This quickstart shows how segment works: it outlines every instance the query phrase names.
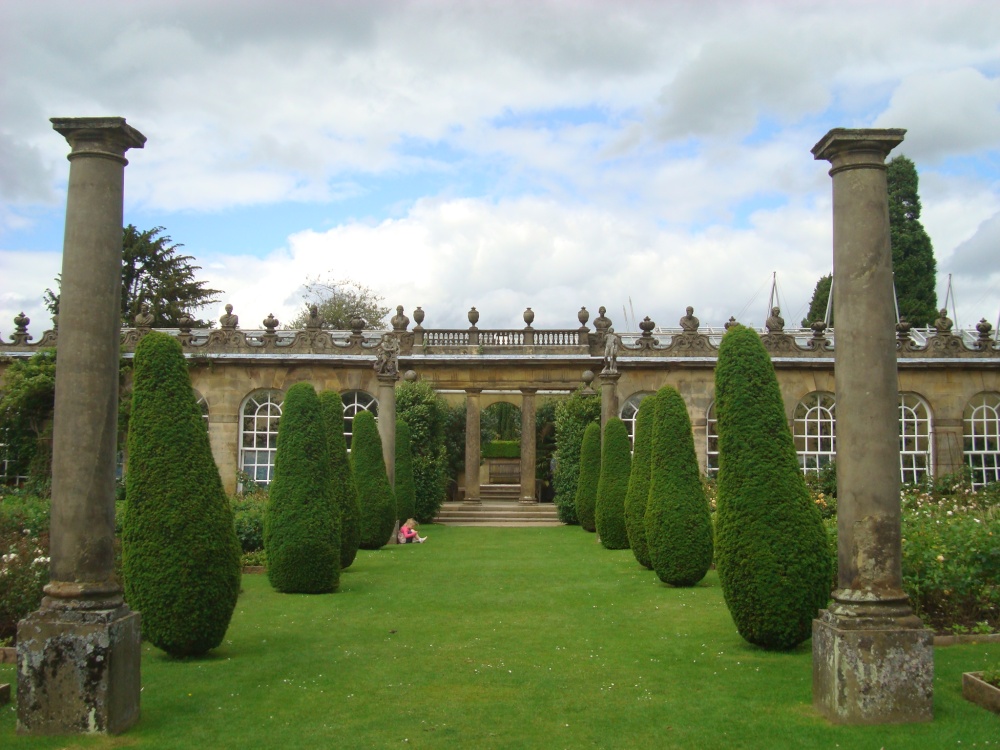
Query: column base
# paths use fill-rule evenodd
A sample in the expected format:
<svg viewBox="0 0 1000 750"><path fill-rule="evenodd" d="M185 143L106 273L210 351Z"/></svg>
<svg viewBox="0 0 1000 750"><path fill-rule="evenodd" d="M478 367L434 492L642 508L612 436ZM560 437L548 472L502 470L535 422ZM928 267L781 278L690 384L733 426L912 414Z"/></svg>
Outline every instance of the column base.
<svg viewBox="0 0 1000 750"><path fill-rule="evenodd" d="M813 622L813 706L827 720L837 724L868 725L894 723L926 722L933 720L933 633L920 625L914 616L895 618L851 617L825 610Z"/></svg>
<svg viewBox="0 0 1000 750"><path fill-rule="evenodd" d="M124 605L116 609L102 610L42 609L28 615L18 626L17 653L18 734L37 735L96 733L117 734L126 731L139 720L141 643L140 615Z"/></svg>
<svg viewBox="0 0 1000 750"><path fill-rule="evenodd" d="M483 504L480 497L466 497L463 501L463 505L474 505L478 506Z"/></svg>
<svg viewBox="0 0 1000 750"><path fill-rule="evenodd" d="M537 500L533 497L522 497L519 501L520 504L525 505L533 505L537 504Z"/></svg>

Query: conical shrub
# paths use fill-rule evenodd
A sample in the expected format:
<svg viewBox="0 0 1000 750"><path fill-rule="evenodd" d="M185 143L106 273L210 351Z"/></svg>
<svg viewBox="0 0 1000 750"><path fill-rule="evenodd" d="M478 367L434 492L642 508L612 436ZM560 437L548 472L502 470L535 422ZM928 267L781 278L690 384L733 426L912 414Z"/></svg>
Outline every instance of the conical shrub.
<svg viewBox="0 0 1000 750"><path fill-rule="evenodd" d="M374 415L366 410L354 416L351 461L357 487L361 513L361 548L369 550L380 549L391 539L396 521L396 500L386 472L382 445Z"/></svg>
<svg viewBox="0 0 1000 750"><path fill-rule="evenodd" d="M285 593L326 593L334 591L339 583L341 543L339 529L339 510L334 503L327 432L318 396L310 383L298 383L289 388L284 399L278 432L274 474L269 490L269 504L265 522L264 540L269 581L275 590Z"/></svg>
<svg viewBox="0 0 1000 750"><path fill-rule="evenodd" d="M579 476L575 502L576 514L581 527L585 530L591 532L596 532L596 501L601 469L601 432L599 423L589 423L585 430L581 447Z"/></svg>
<svg viewBox="0 0 1000 750"><path fill-rule="evenodd" d="M690 420L683 398L675 388L665 385L654 397L655 414L651 434L649 493L645 515L646 542L653 567L661 581L676 586L692 586L702 580L712 564L713 554L712 521L696 457Z"/></svg>
<svg viewBox="0 0 1000 750"><path fill-rule="evenodd" d="M645 524L645 516L649 490L652 428L655 417L655 397L647 397L641 403L635 420L634 447L628 488L625 503L625 523L630 547L637 561L648 569L652 569L646 537Z"/></svg>
<svg viewBox="0 0 1000 750"><path fill-rule="evenodd" d="M405 420L397 419L396 424L395 469L395 483L394 492L396 499L396 509L397 519L402 523L415 516L416 497L413 461L409 426Z"/></svg>
<svg viewBox="0 0 1000 750"><path fill-rule="evenodd" d="M324 391L319 394L320 403L327 435L331 472L331 488L334 506L338 509L340 522L340 569L345 570L353 564L360 544L360 507L358 501L357 491L346 448L346 440L344 434L344 408L341 396L336 391Z"/></svg>
<svg viewBox="0 0 1000 750"><path fill-rule="evenodd" d="M791 649L810 637L813 619L829 600L831 575L826 536L818 510L811 501L799 466L774 369L756 331L738 325L727 332L720 345L715 378L716 407L719 442L719 466L716 523L716 563L725 599L740 635L749 642L770 649Z"/></svg>
<svg viewBox="0 0 1000 750"><path fill-rule="evenodd" d="M132 403L128 440L129 464L125 479L126 507L122 535L122 556L125 596L131 606L141 612L143 637L173 656L199 655L221 644L238 598L240 579L240 551L232 514L212 453L200 410L196 402L180 344L169 335L152 331L141 340L135 349Z"/></svg>
<svg viewBox="0 0 1000 750"><path fill-rule="evenodd" d="M601 468L596 501L595 522L597 533L603 546L608 549L625 549L629 547L629 542L625 524L625 502L631 469L631 451L627 428L619 417L610 418L605 427L602 448Z"/></svg>

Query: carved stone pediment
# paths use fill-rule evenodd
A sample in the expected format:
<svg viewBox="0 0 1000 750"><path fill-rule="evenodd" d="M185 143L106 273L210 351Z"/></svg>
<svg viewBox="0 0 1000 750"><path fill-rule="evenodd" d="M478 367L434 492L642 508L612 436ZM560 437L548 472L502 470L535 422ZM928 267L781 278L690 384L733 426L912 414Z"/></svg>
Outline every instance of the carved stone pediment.
<svg viewBox="0 0 1000 750"><path fill-rule="evenodd" d="M761 341L765 349L770 353L788 353L801 351L795 342L794 337L783 333L768 333L761 336Z"/></svg>
<svg viewBox="0 0 1000 750"><path fill-rule="evenodd" d="M681 355L710 355L716 353L716 349L711 344L707 335L701 334L691 331L687 331L673 337L669 345L660 350L660 352Z"/></svg>

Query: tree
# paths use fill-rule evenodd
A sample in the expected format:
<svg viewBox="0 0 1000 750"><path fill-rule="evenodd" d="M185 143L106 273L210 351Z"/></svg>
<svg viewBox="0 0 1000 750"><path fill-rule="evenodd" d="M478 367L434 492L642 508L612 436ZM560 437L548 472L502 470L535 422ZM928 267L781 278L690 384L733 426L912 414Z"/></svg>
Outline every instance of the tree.
<svg viewBox="0 0 1000 750"><path fill-rule="evenodd" d="M135 350L132 418L128 437L129 469L126 475L126 507L122 533L122 556L125 596L131 606L142 613L142 636L172 656L198 655L218 646L226 633L238 596L240 583L240 551L231 510L212 453L179 343L167 334L152 332L141 340Z"/></svg>
<svg viewBox="0 0 1000 750"><path fill-rule="evenodd" d="M354 417L351 462L357 486L361 511L361 548L368 550L381 549L390 539L396 524L396 500L388 478L383 456L383 450L374 415L368 411L361 411Z"/></svg>
<svg viewBox="0 0 1000 750"><path fill-rule="evenodd" d="M415 491L410 430L405 420L397 418L396 425L396 435L394 475L395 479L396 514L397 518L401 523L411 518L415 518Z"/></svg>
<svg viewBox="0 0 1000 750"><path fill-rule="evenodd" d="M346 441L344 435L344 408L342 399L339 393L327 390L319 393L319 399L326 430L330 458L331 476L331 485L334 506L339 509L341 546L340 553L340 569L345 570L353 564L360 544L360 509L356 486L346 448Z"/></svg>
<svg viewBox="0 0 1000 750"><path fill-rule="evenodd" d="M800 468L773 366L756 331L735 325L724 335L719 349L715 381L719 460L716 530L716 563L725 600L741 637L766 649L790 649L810 637L812 620L829 599L831 575L826 534L817 508L811 501Z"/></svg>
<svg viewBox="0 0 1000 750"><path fill-rule="evenodd" d="M123 229L122 280L122 292L121 309L123 326L130 327L144 302L149 304L154 327L176 327L182 315L195 311L217 301L221 291L207 287L207 282L195 280L195 272L201 268L192 264L193 256L178 254L182 244L172 244L172 238L165 234L162 226L143 231L130 224ZM44 295L46 306L53 315L58 313L59 293L47 288ZM210 323L196 318L192 324L196 327L208 327ZM61 285L61 276L55 280Z"/></svg>
<svg viewBox="0 0 1000 750"><path fill-rule="evenodd" d="M631 468L631 450L627 429L621 418L615 417L607 421L602 443L600 476L597 491L595 517L595 524L601 544L607 549L628 549L629 543L625 522L625 498L627 493Z"/></svg>
<svg viewBox="0 0 1000 750"><path fill-rule="evenodd" d="M833 277L831 273L823 276L817 281L806 317L802 319L801 324L803 328L810 328L813 322L821 320L826 320L826 315L831 287ZM833 312L831 308L830 313L830 319L826 321L828 325L833 325Z"/></svg>
<svg viewBox="0 0 1000 750"><path fill-rule="evenodd" d="M692 586L702 580L712 564L713 554L712 521L698 466L690 420L683 398L675 388L665 385L655 396L655 414L651 436L649 495L645 515L646 540L652 565L661 581L676 586Z"/></svg>
<svg viewBox="0 0 1000 750"><path fill-rule="evenodd" d="M351 320L358 315L365 321L364 328L370 330L382 330L387 328L386 317L392 309L384 304L384 298L369 287L348 279L340 280L324 280L318 277L307 279L303 287L302 299L306 302L299 314L290 324L292 328L303 328L308 320L311 306L316 305L324 327L336 330L352 330Z"/></svg>
<svg viewBox="0 0 1000 750"><path fill-rule="evenodd" d="M7 461L6 478L9 482L17 477L27 477L29 485L44 485L50 475L52 418L54 403L56 353L53 348L36 353L26 360L13 360L4 373L3 387L0 393L0 447Z"/></svg>
<svg viewBox="0 0 1000 750"><path fill-rule="evenodd" d="M568 398L557 404L555 414L555 468L553 479L555 494L554 500L561 522L568 524L579 524L575 504L579 477L581 451L584 433L588 424L600 419L600 398L595 394L585 394L579 389Z"/></svg>
<svg viewBox="0 0 1000 750"><path fill-rule="evenodd" d="M636 417L634 437L634 450L625 503L625 521L629 544L637 561L646 568L652 569L646 537L645 526L645 516L649 492L650 472L650 458L652 439L652 429L655 416L655 397L647 397L641 403Z"/></svg>
<svg viewBox="0 0 1000 750"><path fill-rule="evenodd" d="M936 279L936 264L931 241L920 221L921 206L918 190L918 175L914 163L905 156L896 156L887 165L887 177L893 272L900 317L917 327L930 326L937 316Z"/></svg>
<svg viewBox="0 0 1000 750"><path fill-rule="evenodd" d="M596 532L596 501L601 469L601 434L600 423L592 422L586 426L582 442L579 465L579 478L575 500L576 514L580 524L583 529L590 532Z"/></svg>
<svg viewBox="0 0 1000 750"><path fill-rule="evenodd" d="M320 400L310 383L298 383L289 387L284 400L278 430L273 479L269 488L269 506L265 521L264 541L269 581L274 589L283 593L330 593L339 586L341 546L339 509L335 505L331 476L331 458Z"/></svg>
<svg viewBox="0 0 1000 750"><path fill-rule="evenodd" d="M420 381L412 382L406 381L396 389L396 407L397 421L404 420L409 428L415 493L415 518L421 523L428 523L434 519L446 497L449 478L445 428L448 420L448 410L446 404L429 383Z"/></svg>

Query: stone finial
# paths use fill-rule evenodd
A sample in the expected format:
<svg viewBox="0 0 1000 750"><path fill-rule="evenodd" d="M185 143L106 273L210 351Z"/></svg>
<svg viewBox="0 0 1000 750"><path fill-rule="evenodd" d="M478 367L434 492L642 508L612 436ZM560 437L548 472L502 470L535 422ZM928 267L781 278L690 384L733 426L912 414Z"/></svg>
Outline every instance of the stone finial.
<svg viewBox="0 0 1000 750"><path fill-rule="evenodd" d="M225 306L225 313L220 318L220 324L221 328L231 330L238 328L238 315L233 314L233 305L227 303Z"/></svg>
<svg viewBox="0 0 1000 750"><path fill-rule="evenodd" d="M351 319L350 323L352 335L356 337L361 336L362 332L366 325L365 319L361 316L360 312L355 312Z"/></svg>
<svg viewBox="0 0 1000 750"><path fill-rule="evenodd" d="M588 369L581 374L581 379L584 385L584 393L593 393L592 384L595 378L595 373Z"/></svg>
<svg viewBox="0 0 1000 750"><path fill-rule="evenodd" d="M590 316L590 314L585 307L581 307L580 311L579 311L577 316L582 328L585 328Z"/></svg>
<svg viewBox="0 0 1000 750"><path fill-rule="evenodd" d="M270 335L275 335L275 330L279 324L279 320L274 317L270 312L269 314L262 322L267 334Z"/></svg>
<svg viewBox="0 0 1000 750"><path fill-rule="evenodd" d="M535 316L534 313L530 307L527 307L523 314L523 319L526 325L526 328L530 328Z"/></svg>
<svg viewBox="0 0 1000 750"><path fill-rule="evenodd" d="M410 320L404 313L404 308L401 304L396 307L396 314L391 319L391 323L393 331L405 331L409 324Z"/></svg>
<svg viewBox="0 0 1000 750"><path fill-rule="evenodd" d="M980 348L985 348L989 346L991 338L992 325L984 318L981 318L980 322L975 326L979 334L977 343L979 344Z"/></svg>
<svg viewBox="0 0 1000 750"><path fill-rule="evenodd" d="M13 320L15 327L15 335L22 335L27 334L27 327L30 323L30 318L22 311L19 315L15 316Z"/></svg>
<svg viewBox="0 0 1000 750"><path fill-rule="evenodd" d="M650 338L656 324L648 315L639 323L639 327L642 332L642 338Z"/></svg>
<svg viewBox="0 0 1000 750"><path fill-rule="evenodd" d="M699 319L693 315L694 309L692 306L686 306L686 315L682 317L679 322L681 328L684 333L696 333L700 325Z"/></svg>
<svg viewBox="0 0 1000 750"><path fill-rule="evenodd" d="M413 312L413 319L416 324L413 331L423 331L422 323L425 318L425 313L419 305Z"/></svg>
<svg viewBox="0 0 1000 750"><path fill-rule="evenodd" d="M606 333L613 323L606 315L606 309L603 305L599 307L599 317L594 320L594 326L598 334Z"/></svg>
<svg viewBox="0 0 1000 750"><path fill-rule="evenodd" d="M178 327L181 333L186 334L190 334L194 324L194 321L190 315L185 311L181 315L178 320Z"/></svg>
<svg viewBox="0 0 1000 750"><path fill-rule="evenodd" d="M416 382L418 379L418 375L415 371L411 369L404 372L403 377L404 381L409 382Z"/></svg>
<svg viewBox="0 0 1000 750"><path fill-rule="evenodd" d="M952 331L953 322L947 315L947 309L942 307L939 311L939 317L934 322L934 327L938 335L950 335Z"/></svg>
<svg viewBox="0 0 1000 750"><path fill-rule="evenodd" d="M134 319L135 328L140 329L147 329L151 327L154 321L154 317L150 311L150 306L148 302L143 302L140 306L140 310L136 315Z"/></svg>
<svg viewBox="0 0 1000 750"><path fill-rule="evenodd" d="M724 328L727 330L737 325L739 325L734 316L731 316L728 321L724 324Z"/></svg>
<svg viewBox="0 0 1000 750"><path fill-rule="evenodd" d="M784 329L784 320L781 316L779 307L776 306L771 308L771 313L766 322L766 331L771 334L779 333L783 333Z"/></svg>
<svg viewBox="0 0 1000 750"><path fill-rule="evenodd" d="M812 323L811 328L813 332L813 339L824 339L827 326L826 322L823 320L817 320Z"/></svg>
<svg viewBox="0 0 1000 750"><path fill-rule="evenodd" d="M903 316L895 326L897 341L904 342L910 340L910 332L912 328L912 324L907 321Z"/></svg>
<svg viewBox="0 0 1000 750"><path fill-rule="evenodd" d="M314 304L310 304L308 314L305 325L306 329L310 331L319 331L322 327L323 320L319 313L318 305Z"/></svg>
<svg viewBox="0 0 1000 750"><path fill-rule="evenodd" d="M478 322L480 318L480 315L474 305L468 313L468 319L470 323L471 328L476 328Z"/></svg>

